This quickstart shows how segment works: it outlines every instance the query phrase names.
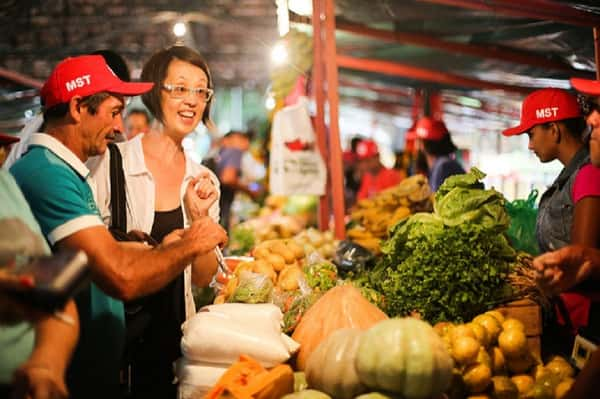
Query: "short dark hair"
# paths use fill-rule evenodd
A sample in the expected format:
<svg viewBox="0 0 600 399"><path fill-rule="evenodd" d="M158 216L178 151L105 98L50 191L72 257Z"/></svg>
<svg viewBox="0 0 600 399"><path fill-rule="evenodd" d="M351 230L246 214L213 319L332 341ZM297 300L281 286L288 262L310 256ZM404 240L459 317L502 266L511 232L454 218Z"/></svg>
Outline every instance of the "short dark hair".
<svg viewBox="0 0 600 399"><path fill-rule="evenodd" d="M189 63L198 67L204 71L208 79L208 88L213 90L213 81L207 64L203 57L197 52L190 48L185 46L172 46L172 47L158 51L150 59L144 66L141 75L141 80L154 83L153 88L142 95L142 100L144 104L155 118L164 124L164 116L161 107L161 96L162 86L166 77L168 68L171 62L176 59ZM209 119L211 99L207 103L201 120L206 123Z"/></svg>
<svg viewBox="0 0 600 399"><path fill-rule="evenodd" d="M111 93L107 92L101 92L88 96L81 98L81 104L87 107L88 111L91 115L95 115L97 112L99 107L106 99L112 95ZM44 123L45 124L51 121L57 120L63 118L68 113L69 107L69 103L61 103L53 106L43 111Z"/></svg>
<svg viewBox="0 0 600 399"><path fill-rule="evenodd" d="M452 141L450 134L445 134L442 139L438 140L423 140L424 151L428 154L435 156L445 156L454 153L457 149L457 148Z"/></svg>
<svg viewBox="0 0 600 399"><path fill-rule="evenodd" d="M586 127L586 120L582 117L575 117L577 118L572 118L559 121L564 125L569 134L576 138L581 139L584 131Z"/></svg>
<svg viewBox="0 0 600 399"><path fill-rule="evenodd" d="M131 81L130 72L126 62L123 57L114 51L112 50L104 49L102 50L97 50L90 54L95 55L101 55L105 60L108 65L115 74L123 81L127 82Z"/></svg>
<svg viewBox="0 0 600 399"><path fill-rule="evenodd" d="M134 115L141 115L145 117L147 123L150 124L150 116L147 111L141 108L133 108L127 112L127 116Z"/></svg>

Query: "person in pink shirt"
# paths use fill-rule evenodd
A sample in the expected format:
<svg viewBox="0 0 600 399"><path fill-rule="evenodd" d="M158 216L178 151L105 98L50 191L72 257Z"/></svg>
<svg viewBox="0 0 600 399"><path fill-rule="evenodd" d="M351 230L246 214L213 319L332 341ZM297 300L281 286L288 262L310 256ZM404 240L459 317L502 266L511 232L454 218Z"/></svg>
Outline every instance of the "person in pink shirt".
<svg viewBox="0 0 600 399"><path fill-rule="evenodd" d="M379 153L377 145L373 140L366 139L361 141L357 144L356 153L358 161L358 168L362 173L361 184L357 196L358 200L369 198L373 196L377 193L385 189L399 184L403 177L401 173L395 169L388 169L381 164L379 157Z"/></svg>

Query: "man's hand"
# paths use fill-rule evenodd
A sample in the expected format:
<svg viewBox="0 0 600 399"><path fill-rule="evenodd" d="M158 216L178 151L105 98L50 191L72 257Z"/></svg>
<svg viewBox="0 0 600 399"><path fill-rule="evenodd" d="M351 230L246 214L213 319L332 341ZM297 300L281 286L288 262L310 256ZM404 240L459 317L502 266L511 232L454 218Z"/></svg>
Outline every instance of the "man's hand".
<svg viewBox="0 0 600 399"><path fill-rule="evenodd" d="M223 247L227 242L227 233L220 225L216 223L209 217L205 216L193 222L183 233L180 240L189 241L193 245L198 255L206 254L218 246Z"/></svg>
<svg viewBox="0 0 600 399"><path fill-rule="evenodd" d="M216 188L211 180L208 172L203 172L196 177L191 179L186 188L186 191L184 195L184 205L187 211L189 219L192 221L196 220L204 216L207 216L210 208L218 198L218 194Z"/></svg>
<svg viewBox="0 0 600 399"><path fill-rule="evenodd" d="M68 392L64 381L64 377L58 373L46 364L30 363L26 363L15 371L13 382L13 393L11 399L64 399L68 398Z"/></svg>
<svg viewBox="0 0 600 399"><path fill-rule="evenodd" d="M553 295L563 292L591 277L594 266L594 261L592 258L592 250L583 246L575 245L565 247L553 252L546 253L534 259L533 264L536 271L536 281L540 288L548 294Z"/></svg>

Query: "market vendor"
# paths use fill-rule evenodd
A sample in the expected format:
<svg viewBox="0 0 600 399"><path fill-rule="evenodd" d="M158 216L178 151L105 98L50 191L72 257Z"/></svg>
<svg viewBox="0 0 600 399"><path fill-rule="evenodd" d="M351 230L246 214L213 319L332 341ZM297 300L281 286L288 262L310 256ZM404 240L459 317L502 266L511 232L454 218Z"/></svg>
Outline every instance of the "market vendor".
<svg viewBox="0 0 600 399"><path fill-rule="evenodd" d="M357 197L358 200L369 198L381 191L385 189L399 184L402 179L402 175L398 170L387 168L380 162L378 146L373 140L365 139L358 143L356 149L356 154L358 161L358 169L361 175L361 182Z"/></svg>
<svg viewBox="0 0 600 399"><path fill-rule="evenodd" d="M590 163L590 153L584 133L586 126L580 107L575 96L562 89L549 88L535 91L525 98L522 108L520 125L503 131L504 136L510 136L527 133L529 137L529 147L544 164L557 159L563 164L564 168L554 182L541 197L536 226L536 235L540 250L544 252L555 250L571 244L577 244L597 248L600 240L600 226L596 218L600 211L600 170ZM578 287L562 294L557 304L557 316L559 324L563 326L561 340L553 339L554 342L562 342L562 346L555 349L570 353L572 340L579 327L587 325L592 295L588 287Z"/></svg>
<svg viewBox="0 0 600 399"><path fill-rule="evenodd" d="M457 149L452 140L449 132L443 121L433 119L429 117L423 117L417 123L415 129L418 140L418 148L424 153L429 171L429 183L432 191L437 191L446 178L452 175L462 174L466 173L464 169L458 161L453 157Z"/></svg>

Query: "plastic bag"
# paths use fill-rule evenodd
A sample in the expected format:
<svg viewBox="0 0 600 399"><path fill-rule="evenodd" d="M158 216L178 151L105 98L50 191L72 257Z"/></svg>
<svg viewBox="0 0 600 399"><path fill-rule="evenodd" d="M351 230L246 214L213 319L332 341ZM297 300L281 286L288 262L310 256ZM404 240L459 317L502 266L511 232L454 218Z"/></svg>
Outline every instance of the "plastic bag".
<svg viewBox="0 0 600 399"><path fill-rule="evenodd" d="M204 398L205 394L214 386L222 375L227 371L228 365L218 365L207 363L193 363L183 357L175 361L175 373L179 387L179 394L178 399L197 399Z"/></svg>
<svg viewBox="0 0 600 399"><path fill-rule="evenodd" d="M240 273L238 285L228 299L228 302L237 302L253 304L270 302L273 285L271 278L263 274L250 272L250 271L245 270Z"/></svg>
<svg viewBox="0 0 600 399"><path fill-rule="evenodd" d="M539 192L534 188L530 193L527 199L517 199L511 202L507 202L505 206L511 220L507 233L509 239L513 248L519 251L523 251L533 255L539 254L539 250L535 231L536 227L537 209L535 202Z"/></svg>

